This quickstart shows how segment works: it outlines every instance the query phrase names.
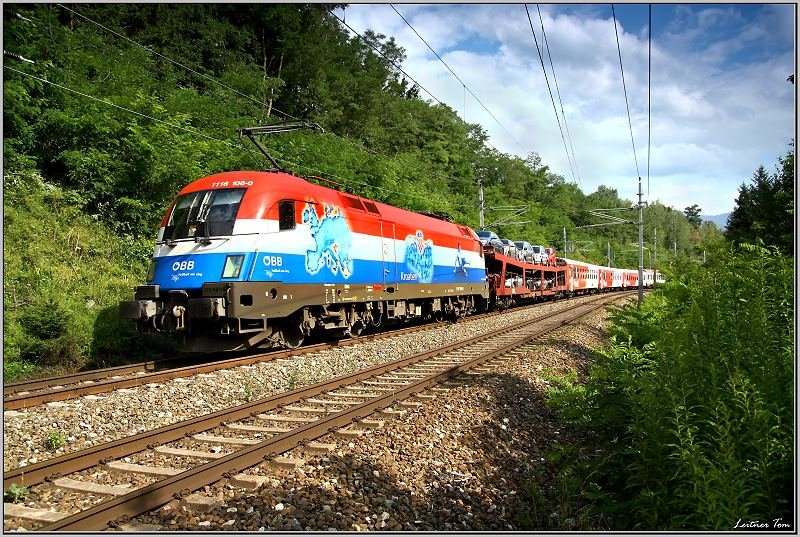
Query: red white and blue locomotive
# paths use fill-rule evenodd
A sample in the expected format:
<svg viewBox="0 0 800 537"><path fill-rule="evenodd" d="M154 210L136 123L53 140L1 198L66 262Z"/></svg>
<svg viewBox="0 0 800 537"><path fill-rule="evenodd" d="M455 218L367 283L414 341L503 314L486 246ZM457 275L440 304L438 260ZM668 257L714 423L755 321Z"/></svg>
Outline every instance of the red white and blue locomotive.
<svg viewBox="0 0 800 537"><path fill-rule="evenodd" d="M487 306L489 291L482 248L475 233L465 226L401 209L312 183L283 171L233 171L209 176L192 182L181 190L162 221L145 285L136 288L134 300L120 303L121 317L137 320L140 329L184 334L190 350L227 350L264 346L297 346L315 329L331 329L355 336L368 325L378 325L385 319L462 316Z"/></svg>

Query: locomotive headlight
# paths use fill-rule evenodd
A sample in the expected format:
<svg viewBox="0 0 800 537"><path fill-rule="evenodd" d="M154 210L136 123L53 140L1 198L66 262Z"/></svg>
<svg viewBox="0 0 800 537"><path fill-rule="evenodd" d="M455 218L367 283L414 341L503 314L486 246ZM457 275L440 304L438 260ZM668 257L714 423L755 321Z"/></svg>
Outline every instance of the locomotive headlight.
<svg viewBox="0 0 800 537"><path fill-rule="evenodd" d="M156 261L155 259L151 259L146 276L146 282L149 283L153 281L155 276L156 264L157 266Z"/></svg>
<svg viewBox="0 0 800 537"><path fill-rule="evenodd" d="M223 271L222 278L238 278L243 264L244 255L229 255L226 259Z"/></svg>

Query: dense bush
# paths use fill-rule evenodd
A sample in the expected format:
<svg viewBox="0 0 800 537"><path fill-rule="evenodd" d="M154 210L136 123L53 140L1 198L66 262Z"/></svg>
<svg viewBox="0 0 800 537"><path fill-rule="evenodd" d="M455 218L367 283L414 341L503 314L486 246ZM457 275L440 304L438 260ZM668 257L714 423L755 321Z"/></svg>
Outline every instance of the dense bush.
<svg viewBox="0 0 800 537"><path fill-rule="evenodd" d="M580 475L569 482L589 505L586 524L621 529L676 530L731 530L738 520L790 521L793 507L792 465L793 461L793 260L762 246L744 246L712 253L708 267L685 265L670 283L647 299L641 309L627 308L617 313L615 344L601 353L584 386L565 381L551 392L552 400L565 418L589 431L583 459L575 459L567 471Z"/></svg>
<svg viewBox="0 0 800 537"><path fill-rule="evenodd" d="M4 379L8 381L20 375L32 373L37 365L63 371L79 368L91 360L99 362L133 356L141 349L131 323L111 322L103 312L117 309L117 304L143 277L152 248L150 239L114 235L103 225L81 212L74 198L62 189L46 183L36 171L9 173L4 178L4 291L3 312L4 352Z"/></svg>

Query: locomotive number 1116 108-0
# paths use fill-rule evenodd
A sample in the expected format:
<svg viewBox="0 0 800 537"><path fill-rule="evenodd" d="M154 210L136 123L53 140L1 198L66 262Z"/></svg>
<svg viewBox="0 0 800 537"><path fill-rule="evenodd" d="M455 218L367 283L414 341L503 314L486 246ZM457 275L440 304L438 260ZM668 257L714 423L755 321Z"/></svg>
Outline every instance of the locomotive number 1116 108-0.
<svg viewBox="0 0 800 537"><path fill-rule="evenodd" d="M233 181L220 181L211 183L211 188L222 188L231 186L234 187L248 187L254 184L252 180L237 180Z"/></svg>

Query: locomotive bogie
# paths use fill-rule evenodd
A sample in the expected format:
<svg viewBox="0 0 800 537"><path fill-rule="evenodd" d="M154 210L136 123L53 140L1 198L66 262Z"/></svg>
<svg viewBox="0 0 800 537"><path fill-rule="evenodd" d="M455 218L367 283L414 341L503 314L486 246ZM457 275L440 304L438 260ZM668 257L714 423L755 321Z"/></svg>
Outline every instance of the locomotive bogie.
<svg viewBox="0 0 800 537"><path fill-rule="evenodd" d="M299 332L304 338L316 330L338 330L344 335L358 336L366 326L378 326L385 320L404 321L419 318L459 317L476 311L477 304L488 295L488 284L453 287L449 285L405 285L394 289L377 291L374 285L288 284L250 282L234 282L221 285L210 284L203 287L203 296L191 298L185 293L170 291L163 297L156 288L155 292L145 293L156 297L123 302L120 307L121 317L138 320L142 331L172 332L207 336L201 341L189 341L192 350L230 350L260 346L291 346L285 332ZM213 336L226 338L212 342L206 339ZM301 339L296 333L292 339Z"/></svg>

